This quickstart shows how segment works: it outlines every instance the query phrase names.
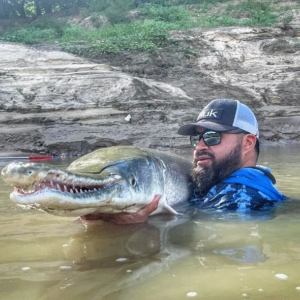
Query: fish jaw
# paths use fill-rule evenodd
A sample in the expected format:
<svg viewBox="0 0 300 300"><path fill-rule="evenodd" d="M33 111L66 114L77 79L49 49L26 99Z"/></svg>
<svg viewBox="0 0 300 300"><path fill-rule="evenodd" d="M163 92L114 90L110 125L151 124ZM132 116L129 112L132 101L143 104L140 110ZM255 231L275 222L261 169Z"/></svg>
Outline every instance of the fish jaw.
<svg viewBox="0 0 300 300"><path fill-rule="evenodd" d="M36 209L47 212L53 214L63 216L63 215L68 216L74 217L92 213L96 209L92 208L82 208L84 207L74 209L70 204L70 202L68 206L68 200L74 201L70 197L66 197L61 198L60 192L47 188L29 193L24 193L24 190L16 188L10 195L10 199L14 202L19 206L23 208L31 208Z"/></svg>
<svg viewBox="0 0 300 300"><path fill-rule="evenodd" d="M122 196L117 192L121 189L125 182L116 182L114 183L108 184L104 187L88 191L78 190L73 193L66 191L57 190L46 187L32 192L25 192L23 189L17 188L10 195L11 200L23 207L25 206L45 211L56 215L65 216L81 216L89 214L101 212L102 213L115 213L126 212L131 213L148 204L140 201L136 205L136 199L142 196L135 195L134 199L131 195L127 195L123 192ZM128 199L132 199L132 201L128 201Z"/></svg>
<svg viewBox="0 0 300 300"><path fill-rule="evenodd" d="M74 174L52 167L41 164L21 163L12 163L4 168L1 175L5 182L15 187L10 196L11 200L20 205L40 209L54 214L76 216L82 216L83 214L89 214L97 210L100 206L104 206L113 201L115 192L124 181L120 175L116 174L95 179L87 176ZM117 209L113 205L101 210L111 212L119 212L122 208Z"/></svg>
<svg viewBox="0 0 300 300"><path fill-rule="evenodd" d="M18 178L18 185L10 195L10 199L19 206L33 208L57 215L64 216L82 216L94 213L117 213L124 212L133 213L151 202L153 196L150 192L145 198L145 192L128 187L128 180L114 170L109 170L102 172L101 178L92 178L85 174L79 175L53 168L49 168L44 169L40 166L41 175L36 177L39 181L34 180L31 178L27 181L23 178ZM8 183L13 184L16 176L14 173L25 165L9 168L11 173L5 172L3 178ZM32 170L32 165L27 165L28 170ZM25 178L28 172L22 169ZM21 181L23 186L19 186Z"/></svg>

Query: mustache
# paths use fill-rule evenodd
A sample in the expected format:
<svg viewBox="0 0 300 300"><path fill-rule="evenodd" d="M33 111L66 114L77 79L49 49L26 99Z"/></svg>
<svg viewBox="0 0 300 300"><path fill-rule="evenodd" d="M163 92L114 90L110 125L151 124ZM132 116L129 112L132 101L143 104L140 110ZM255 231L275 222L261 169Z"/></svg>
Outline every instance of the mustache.
<svg viewBox="0 0 300 300"><path fill-rule="evenodd" d="M195 154L195 156L196 158L202 156L202 155L206 155L212 158L216 157L214 155L214 154L209 152L205 150L199 150L201 151L197 151Z"/></svg>
<svg viewBox="0 0 300 300"><path fill-rule="evenodd" d="M215 160L215 156L214 154L209 152L205 150L199 150L201 151L197 151L194 155L193 161L192 164L193 169L197 168L197 162L199 158L203 155L205 155L209 156L212 160L213 161Z"/></svg>

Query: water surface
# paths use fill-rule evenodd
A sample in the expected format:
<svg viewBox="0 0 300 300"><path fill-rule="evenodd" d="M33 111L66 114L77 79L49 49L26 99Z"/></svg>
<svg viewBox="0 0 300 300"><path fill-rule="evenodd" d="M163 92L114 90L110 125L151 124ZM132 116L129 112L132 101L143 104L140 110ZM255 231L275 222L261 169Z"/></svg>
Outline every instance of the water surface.
<svg viewBox="0 0 300 300"><path fill-rule="evenodd" d="M87 228L80 222L44 213L39 211L22 209L9 200L11 188L0 182L0 299L28 299L32 300L57 299L146 299L273 299L300 299L300 196L299 178L300 154L296 146L290 147L279 146L262 150L259 163L270 167L277 180L277 187L291 199L270 212L246 214L216 212L212 213L196 212L177 217L161 215L153 217L145 224L124 226L98 225ZM70 162L57 160L55 164L65 167ZM0 161L0 169L7 163ZM192 157L190 152L181 155Z"/></svg>

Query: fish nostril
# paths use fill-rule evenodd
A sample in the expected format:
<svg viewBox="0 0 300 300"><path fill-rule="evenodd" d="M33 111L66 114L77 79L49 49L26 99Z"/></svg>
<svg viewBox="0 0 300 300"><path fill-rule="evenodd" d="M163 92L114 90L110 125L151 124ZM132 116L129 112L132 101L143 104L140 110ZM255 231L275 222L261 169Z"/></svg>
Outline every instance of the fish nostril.
<svg viewBox="0 0 300 300"><path fill-rule="evenodd" d="M136 184L136 179L133 175L130 179L130 184L134 187Z"/></svg>

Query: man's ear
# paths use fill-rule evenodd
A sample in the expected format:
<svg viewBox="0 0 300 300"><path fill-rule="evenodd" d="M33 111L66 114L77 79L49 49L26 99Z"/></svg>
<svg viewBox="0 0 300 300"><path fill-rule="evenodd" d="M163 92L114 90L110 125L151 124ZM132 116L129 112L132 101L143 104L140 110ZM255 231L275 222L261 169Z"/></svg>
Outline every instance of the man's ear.
<svg viewBox="0 0 300 300"><path fill-rule="evenodd" d="M257 139L255 135L251 134L246 134L244 137L244 154L246 154L252 151L255 147Z"/></svg>

